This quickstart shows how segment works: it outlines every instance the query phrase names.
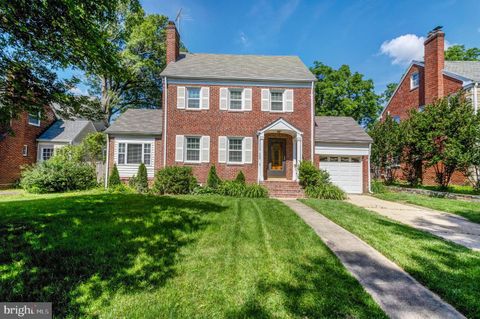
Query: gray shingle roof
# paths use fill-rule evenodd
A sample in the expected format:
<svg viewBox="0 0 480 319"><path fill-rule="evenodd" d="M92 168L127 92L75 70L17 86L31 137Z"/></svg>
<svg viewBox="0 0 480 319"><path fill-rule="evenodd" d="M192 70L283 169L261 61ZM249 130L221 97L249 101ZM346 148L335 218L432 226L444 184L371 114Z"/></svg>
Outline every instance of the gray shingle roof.
<svg viewBox="0 0 480 319"><path fill-rule="evenodd" d="M178 61L168 64L161 74L163 76L183 78L202 79L247 80L309 82L317 80L314 76L300 59L298 56L276 56L242 55L209 54L182 53Z"/></svg>
<svg viewBox="0 0 480 319"><path fill-rule="evenodd" d="M353 118L349 117L321 116L315 116L315 142L360 143L371 143L373 140Z"/></svg>
<svg viewBox="0 0 480 319"><path fill-rule="evenodd" d="M70 142L74 140L87 126L92 125L90 121L86 120L57 120L44 132L40 136L37 140L45 141L58 142Z"/></svg>
<svg viewBox="0 0 480 319"><path fill-rule="evenodd" d="M471 80L476 82L480 82L480 61L445 61L445 65L444 70L448 72L454 73Z"/></svg>
<svg viewBox="0 0 480 319"><path fill-rule="evenodd" d="M109 134L155 135L162 135L163 118L161 109L128 109L126 112L119 116L105 132Z"/></svg>

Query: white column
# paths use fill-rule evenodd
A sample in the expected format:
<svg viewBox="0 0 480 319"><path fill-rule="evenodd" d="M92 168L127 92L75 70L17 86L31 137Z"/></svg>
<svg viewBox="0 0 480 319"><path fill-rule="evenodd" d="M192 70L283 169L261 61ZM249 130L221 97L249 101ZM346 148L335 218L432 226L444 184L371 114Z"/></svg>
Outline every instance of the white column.
<svg viewBox="0 0 480 319"><path fill-rule="evenodd" d="M299 162L297 156L297 139L292 137L293 143L293 165L292 176L292 180L295 181L297 180L297 167Z"/></svg>
<svg viewBox="0 0 480 319"><path fill-rule="evenodd" d="M302 159L303 140L301 135L299 134L297 134L296 141L296 146L297 164L295 168L294 167L295 175L295 181L298 181L298 167Z"/></svg>
<svg viewBox="0 0 480 319"><path fill-rule="evenodd" d="M264 147L264 133L261 133L258 137L258 182L260 182L264 180L263 168L263 164L264 160L263 161Z"/></svg>

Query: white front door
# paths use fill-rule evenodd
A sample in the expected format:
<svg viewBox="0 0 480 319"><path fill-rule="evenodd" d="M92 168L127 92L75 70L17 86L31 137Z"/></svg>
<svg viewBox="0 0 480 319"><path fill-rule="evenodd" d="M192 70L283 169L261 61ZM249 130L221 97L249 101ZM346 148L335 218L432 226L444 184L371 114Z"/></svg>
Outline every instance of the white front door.
<svg viewBox="0 0 480 319"><path fill-rule="evenodd" d="M319 165L320 169L326 170L330 175L331 182L339 187L347 193L356 194L363 192L362 171L362 164L360 156L320 156L320 163Z"/></svg>

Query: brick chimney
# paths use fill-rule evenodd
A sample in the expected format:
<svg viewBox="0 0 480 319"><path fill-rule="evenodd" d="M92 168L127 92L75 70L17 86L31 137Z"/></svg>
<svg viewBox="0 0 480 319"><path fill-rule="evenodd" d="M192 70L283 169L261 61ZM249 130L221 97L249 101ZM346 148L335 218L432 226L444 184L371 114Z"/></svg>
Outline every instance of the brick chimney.
<svg viewBox="0 0 480 319"><path fill-rule="evenodd" d="M425 104L430 104L437 99L444 96L443 74L444 64L444 33L441 29L441 27L437 27L431 31L430 31L424 45L425 83Z"/></svg>
<svg viewBox="0 0 480 319"><path fill-rule="evenodd" d="M173 21L169 21L167 26L166 29L166 63L169 64L170 62L174 62L178 59L179 55L180 41L180 37L174 22Z"/></svg>

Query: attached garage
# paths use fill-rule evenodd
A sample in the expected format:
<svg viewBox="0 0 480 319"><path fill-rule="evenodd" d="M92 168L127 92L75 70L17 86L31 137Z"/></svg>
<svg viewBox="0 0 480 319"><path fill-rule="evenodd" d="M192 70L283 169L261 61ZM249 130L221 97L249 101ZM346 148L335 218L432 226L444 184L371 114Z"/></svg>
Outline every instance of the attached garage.
<svg viewBox="0 0 480 319"><path fill-rule="evenodd" d="M330 117L323 116L316 117L315 140L315 161L320 169L326 170L330 175L331 181L347 193L354 194L365 193L369 191L370 185L369 163L370 147L372 140L358 124L351 117Z"/></svg>

